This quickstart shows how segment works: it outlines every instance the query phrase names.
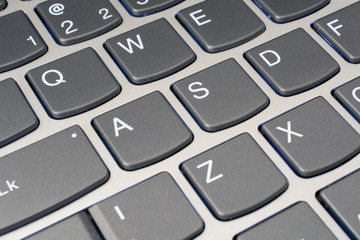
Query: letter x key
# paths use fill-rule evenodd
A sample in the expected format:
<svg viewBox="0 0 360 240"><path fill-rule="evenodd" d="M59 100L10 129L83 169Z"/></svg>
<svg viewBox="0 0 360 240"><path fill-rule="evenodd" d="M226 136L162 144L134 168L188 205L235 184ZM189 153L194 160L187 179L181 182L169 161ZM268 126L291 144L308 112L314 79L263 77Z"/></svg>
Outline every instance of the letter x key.
<svg viewBox="0 0 360 240"><path fill-rule="evenodd" d="M287 142L290 143L292 142L292 140L291 136L293 135L298 137L302 137L305 135L292 131L291 128L291 121L288 121L287 124L287 128L285 129L281 127L276 127L276 129L287 133Z"/></svg>
<svg viewBox="0 0 360 240"><path fill-rule="evenodd" d="M349 160L359 152L360 148L360 136L332 107L323 97L317 97L267 122L260 126L260 131L296 173L303 177L310 177L318 175L337 167ZM286 121L286 127L283 126Z"/></svg>

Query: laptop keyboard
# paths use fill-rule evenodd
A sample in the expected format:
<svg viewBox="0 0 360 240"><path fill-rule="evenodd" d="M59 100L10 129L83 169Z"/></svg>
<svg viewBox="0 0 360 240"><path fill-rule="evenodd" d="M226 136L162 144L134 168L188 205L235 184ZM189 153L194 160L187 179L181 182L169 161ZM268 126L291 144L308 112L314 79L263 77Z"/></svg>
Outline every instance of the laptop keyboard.
<svg viewBox="0 0 360 240"><path fill-rule="evenodd" d="M360 165L360 116L360 86L358 67L360 48L357 40L360 33L357 25L359 2L355 0L284 0L280 1L262 0L194 0L190 1L174 0L56 0L42 1L0 0L0 124L0 239L207 239L360 239L360 208L356 187Z"/></svg>

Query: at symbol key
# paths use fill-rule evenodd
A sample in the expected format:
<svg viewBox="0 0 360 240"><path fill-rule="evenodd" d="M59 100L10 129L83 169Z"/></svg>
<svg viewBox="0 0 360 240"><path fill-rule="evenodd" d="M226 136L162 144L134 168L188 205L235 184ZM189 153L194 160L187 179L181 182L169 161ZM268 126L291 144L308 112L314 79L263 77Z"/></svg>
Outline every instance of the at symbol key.
<svg viewBox="0 0 360 240"><path fill-rule="evenodd" d="M102 34L116 27L122 22L122 18L108 0L51 0L39 4L35 9L37 13L54 38L56 42L62 45L68 45L87 40Z"/></svg>
<svg viewBox="0 0 360 240"><path fill-rule="evenodd" d="M349 160L360 151L360 136L331 106L323 97L317 97L271 120L260 126L260 130L263 134L295 172L302 177L310 177L321 174L334 168Z"/></svg>

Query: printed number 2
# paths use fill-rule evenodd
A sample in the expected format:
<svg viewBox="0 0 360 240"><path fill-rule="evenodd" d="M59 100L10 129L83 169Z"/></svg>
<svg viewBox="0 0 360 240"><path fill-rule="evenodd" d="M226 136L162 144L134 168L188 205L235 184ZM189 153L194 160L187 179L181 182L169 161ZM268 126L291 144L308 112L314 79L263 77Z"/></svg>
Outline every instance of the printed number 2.
<svg viewBox="0 0 360 240"><path fill-rule="evenodd" d="M198 169L203 167L207 165L208 165L206 179L206 183L208 184L219 179L219 178L223 177L223 174L218 174L217 176L211 177L212 168L213 162L212 160L209 160L197 166Z"/></svg>
<svg viewBox="0 0 360 240"><path fill-rule="evenodd" d="M103 20L105 20L112 17L112 15L109 15L109 10L105 8L103 8L99 10L99 14L103 16Z"/></svg>
<svg viewBox="0 0 360 240"><path fill-rule="evenodd" d="M69 20L66 20L62 22L61 25L62 28L67 27L64 25L68 24L68 26L65 31L66 35L68 35L74 32L78 31L78 29L77 28L73 29L72 30L73 24L73 22Z"/></svg>

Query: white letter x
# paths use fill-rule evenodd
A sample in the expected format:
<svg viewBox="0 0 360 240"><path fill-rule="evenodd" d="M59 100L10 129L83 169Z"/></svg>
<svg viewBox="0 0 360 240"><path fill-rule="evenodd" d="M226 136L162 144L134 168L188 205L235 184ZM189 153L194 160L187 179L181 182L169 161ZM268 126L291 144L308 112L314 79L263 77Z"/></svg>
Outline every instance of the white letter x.
<svg viewBox="0 0 360 240"><path fill-rule="evenodd" d="M303 135L302 134L291 131L291 121L288 121L287 124L287 129L285 129L281 127L277 126L279 127L276 127L276 129L287 133L287 139L288 143L291 143L292 139L291 141L291 135L294 135L298 137L303 137Z"/></svg>

